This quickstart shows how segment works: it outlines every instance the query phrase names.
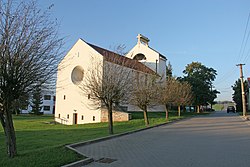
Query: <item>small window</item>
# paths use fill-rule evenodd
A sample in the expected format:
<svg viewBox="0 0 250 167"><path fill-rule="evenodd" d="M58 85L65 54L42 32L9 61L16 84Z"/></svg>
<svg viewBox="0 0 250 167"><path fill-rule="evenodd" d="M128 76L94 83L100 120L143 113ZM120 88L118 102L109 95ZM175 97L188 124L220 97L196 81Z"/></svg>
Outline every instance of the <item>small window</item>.
<svg viewBox="0 0 250 167"><path fill-rule="evenodd" d="M51 95L44 95L44 100L51 100Z"/></svg>
<svg viewBox="0 0 250 167"><path fill-rule="evenodd" d="M50 106L44 106L43 109L45 111L50 111Z"/></svg>
<svg viewBox="0 0 250 167"><path fill-rule="evenodd" d="M67 119L69 119L69 114L67 114Z"/></svg>
<svg viewBox="0 0 250 167"><path fill-rule="evenodd" d="M88 99L90 99L90 94L88 94Z"/></svg>
<svg viewBox="0 0 250 167"><path fill-rule="evenodd" d="M64 95L63 99L65 100L66 99L66 95Z"/></svg>
<svg viewBox="0 0 250 167"><path fill-rule="evenodd" d="M56 101L56 96L53 96L53 101Z"/></svg>
<svg viewBox="0 0 250 167"><path fill-rule="evenodd" d="M84 116L82 114L81 120L84 120Z"/></svg>
<svg viewBox="0 0 250 167"><path fill-rule="evenodd" d="M95 116L93 116L93 121L95 121Z"/></svg>
<svg viewBox="0 0 250 167"><path fill-rule="evenodd" d="M60 118L60 114L58 114L58 118Z"/></svg>

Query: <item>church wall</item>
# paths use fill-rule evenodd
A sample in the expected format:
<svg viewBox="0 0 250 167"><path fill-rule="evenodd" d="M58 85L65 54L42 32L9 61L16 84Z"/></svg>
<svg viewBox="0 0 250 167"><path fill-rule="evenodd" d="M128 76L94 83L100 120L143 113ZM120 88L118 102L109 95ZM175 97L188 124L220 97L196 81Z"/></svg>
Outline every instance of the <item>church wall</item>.
<svg viewBox="0 0 250 167"><path fill-rule="evenodd" d="M118 122L125 121L129 121L131 116L130 115L129 113L118 111L113 110L112 112L113 120L113 121ZM105 108L103 108L101 112L101 122L108 122L108 110Z"/></svg>
<svg viewBox="0 0 250 167"><path fill-rule="evenodd" d="M165 106L163 105L158 105L154 106L149 106L148 108L148 112L164 112L165 110ZM140 108L134 105L128 105L128 111L131 112L138 111L142 111Z"/></svg>
<svg viewBox="0 0 250 167"><path fill-rule="evenodd" d="M159 74L162 78L162 80L166 80L166 60L160 57L159 62Z"/></svg>
<svg viewBox="0 0 250 167"><path fill-rule="evenodd" d="M100 122L105 120L107 115L101 108L101 103L100 101L94 104L89 98L89 94L83 94L78 85L74 84L71 77L72 72L77 66L81 67L78 69L83 69L85 75L87 71L93 64L93 57L96 62L103 63L103 56L101 55L95 50L82 40L80 38L66 55L59 65L58 68L57 78L56 95L55 120L56 121L64 124L71 125L75 123L79 124ZM156 59L157 61L157 71L161 76L161 74L165 75L166 65L165 60L160 58L159 53L146 46L142 44L138 45L138 43L127 55L127 57L132 58L138 53L144 54L147 58L147 62L144 62L148 67L155 71L156 71ZM121 120L127 120L129 116L127 113L117 113L114 119ZM149 111L164 111L166 107L162 106L154 106L149 108ZM128 111L141 111L139 108L132 105L128 105ZM145 75L144 73L128 68L125 69L131 72L131 76L135 75L138 73ZM101 63L99 67L103 67L104 64ZM84 76L82 81L84 83ZM115 64L114 64L116 66L120 66Z"/></svg>
<svg viewBox="0 0 250 167"><path fill-rule="evenodd" d="M58 67L56 95L55 121L70 125L75 123L80 124L87 123L100 122L101 113L100 109L98 109L98 105L93 105L92 101L88 100L88 95L82 93L79 87L72 82L71 76L73 69L78 66L82 67L85 75L92 62L91 57L95 56L95 59L101 62L103 57L83 41L80 38L67 54ZM78 121L74 122L75 118ZM84 82L84 76L83 79Z"/></svg>
<svg viewBox="0 0 250 167"><path fill-rule="evenodd" d="M133 48L131 50L126 56L127 57L133 59L135 55L140 53L145 55L146 59L146 60L139 61L141 62L150 68L154 71L158 73L160 76L165 76L166 74L166 60L160 57L159 53L155 51L147 46L141 43L139 43ZM157 66L156 64L157 62ZM164 78L166 77L162 77Z"/></svg>

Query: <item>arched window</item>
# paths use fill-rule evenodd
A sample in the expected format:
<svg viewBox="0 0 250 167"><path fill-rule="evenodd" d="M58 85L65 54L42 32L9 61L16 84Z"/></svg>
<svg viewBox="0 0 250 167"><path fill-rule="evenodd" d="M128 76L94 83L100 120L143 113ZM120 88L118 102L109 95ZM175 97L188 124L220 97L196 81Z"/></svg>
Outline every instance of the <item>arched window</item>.
<svg viewBox="0 0 250 167"><path fill-rule="evenodd" d="M136 54L133 59L136 60L146 60L146 58L144 54L140 53L138 54Z"/></svg>

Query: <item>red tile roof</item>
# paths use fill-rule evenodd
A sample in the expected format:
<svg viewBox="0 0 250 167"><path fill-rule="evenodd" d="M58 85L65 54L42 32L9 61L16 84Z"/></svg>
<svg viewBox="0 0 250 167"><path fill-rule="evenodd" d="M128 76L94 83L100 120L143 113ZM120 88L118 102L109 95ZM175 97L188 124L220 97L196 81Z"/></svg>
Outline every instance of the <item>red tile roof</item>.
<svg viewBox="0 0 250 167"><path fill-rule="evenodd" d="M136 70L146 73L152 74L156 74L153 70L148 67L140 62L139 62L136 60L130 59L124 56L122 56L118 54L113 52L106 49L104 49L95 45L88 43L88 45L92 47L94 49L99 53L104 56L104 60L110 62L120 65Z"/></svg>

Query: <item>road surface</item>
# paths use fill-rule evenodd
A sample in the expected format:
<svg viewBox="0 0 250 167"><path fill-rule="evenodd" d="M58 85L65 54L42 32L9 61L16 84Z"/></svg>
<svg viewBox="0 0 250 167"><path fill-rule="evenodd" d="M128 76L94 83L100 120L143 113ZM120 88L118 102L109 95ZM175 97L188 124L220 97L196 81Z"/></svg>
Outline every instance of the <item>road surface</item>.
<svg viewBox="0 0 250 167"><path fill-rule="evenodd" d="M89 157L93 158L97 161L103 158L107 158L106 163L100 162L94 162L88 165L90 167L94 166L99 167L250 167L250 121L244 121L236 114L232 113L228 114L222 111L208 115L210 116L202 116L189 119L155 128L116 138L84 146L78 147L76 149Z"/></svg>

